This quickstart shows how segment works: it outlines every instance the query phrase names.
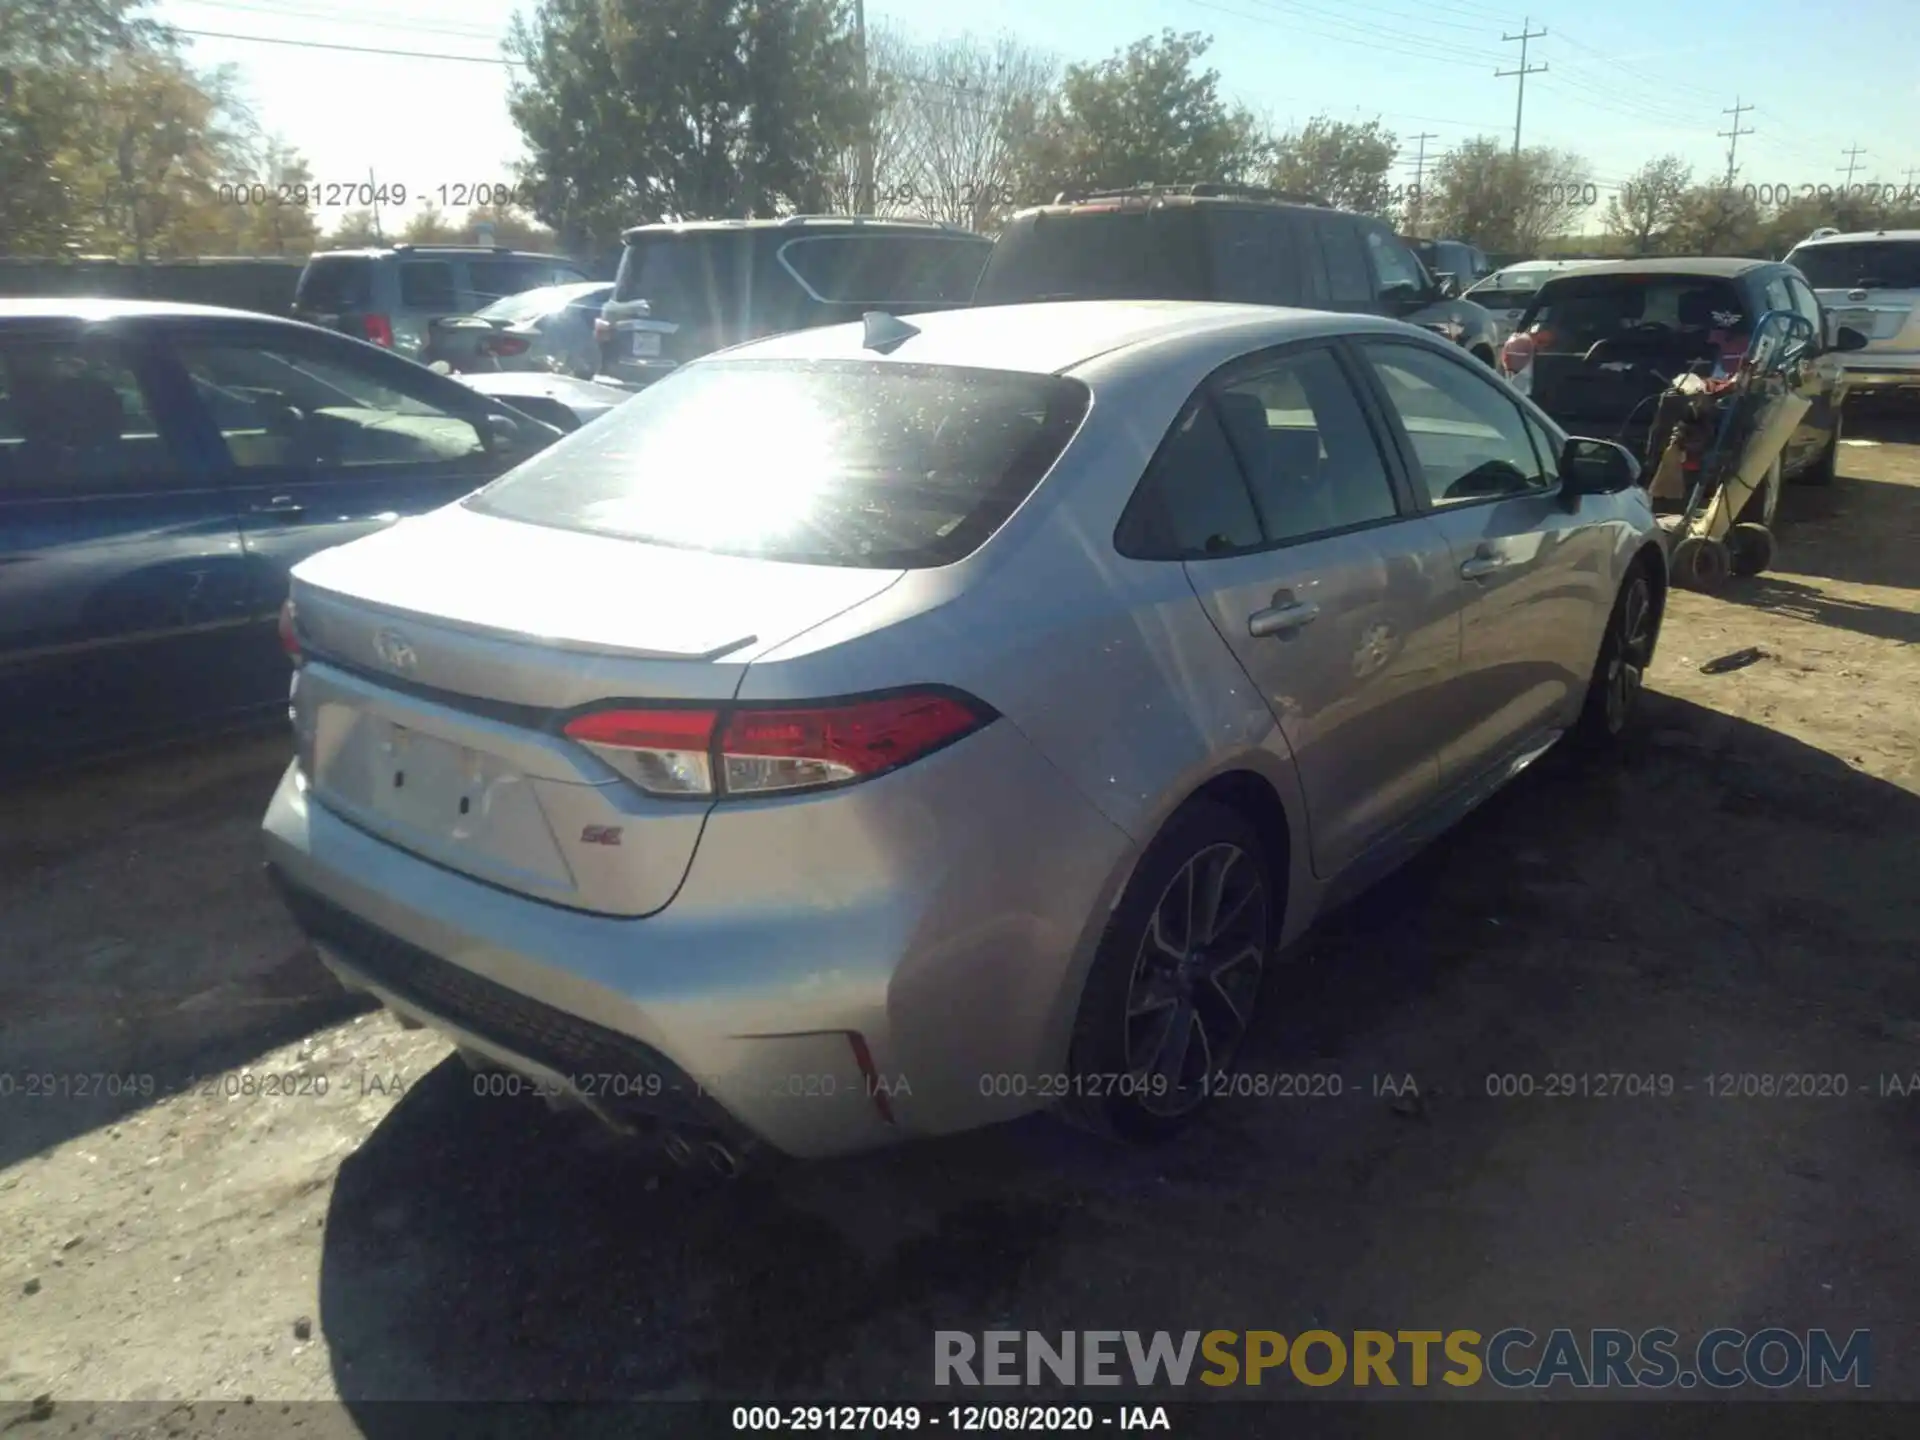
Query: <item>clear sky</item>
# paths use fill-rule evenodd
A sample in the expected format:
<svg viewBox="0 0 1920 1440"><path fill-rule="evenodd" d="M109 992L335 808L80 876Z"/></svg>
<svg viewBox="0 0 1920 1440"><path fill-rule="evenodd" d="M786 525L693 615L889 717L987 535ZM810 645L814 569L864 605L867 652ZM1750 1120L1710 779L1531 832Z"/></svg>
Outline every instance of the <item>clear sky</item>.
<svg viewBox="0 0 1920 1440"><path fill-rule="evenodd" d="M1381 118L1407 142L1400 181L1413 180L1414 136L1426 131L1428 155L1478 133L1512 137L1517 82L1493 74L1518 65L1521 47L1501 35L1546 30L1528 45L1528 63L1548 68L1527 78L1522 142L1574 149L1588 158L1601 185L1615 184L1648 157L1674 150L1704 173L1723 170L1736 101L1754 107L1741 113L1738 155L1743 182L1800 186L1844 181L1851 147L1859 146L1855 182L1920 183L1920 0L1759 0L1685 6L1669 0L1531 0L1531 14L1484 0L973 0L961 8L939 0L868 0L868 24L890 23L917 38L1009 32L1068 61L1095 59L1163 27L1210 32L1224 89L1283 129L1323 112L1338 118ZM378 177L417 194L509 178L521 144L505 108L510 75L499 46L518 0L165 0L154 13L180 28L301 44L190 36L198 64L235 64L258 117L307 155L320 182ZM321 43L474 58L477 62L320 49Z"/></svg>

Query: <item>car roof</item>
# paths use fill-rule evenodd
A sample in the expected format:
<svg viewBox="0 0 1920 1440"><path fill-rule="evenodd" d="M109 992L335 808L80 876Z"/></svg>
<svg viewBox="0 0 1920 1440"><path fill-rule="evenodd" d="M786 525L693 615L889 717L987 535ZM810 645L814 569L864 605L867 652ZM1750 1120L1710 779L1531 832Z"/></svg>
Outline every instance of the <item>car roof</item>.
<svg viewBox="0 0 1920 1440"><path fill-rule="evenodd" d="M294 320L252 311L179 302L155 301L109 297L51 297L0 297L0 320L70 320L89 324L124 318L168 318L218 320L245 320L274 324L297 325Z"/></svg>
<svg viewBox="0 0 1920 1440"><path fill-rule="evenodd" d="M993 306L911 314L901 318L918 332L884 353L864 348L865 325L857 322L792 332L715 352L709 359L856 359L1059 374L1069 372L1097 358L1144 345L1188 341L1202 346L1248 331L1255 346L1362 330L1401 331L1410 328L1378 317L1265 306L1190 301L1092 300Z"/></svg>
<svg viewBox="0 0 1920 1440"><path fill-rule="evenodd" d="M1851 232L1823 236L1802 241L1793 248L1797 249L1873 241L1920 242L1920 229L1896 229L1887 230Z"/></svg>
<svg viewBox="0 0 1920 1440"><path fill-rule="evenodd" d="M1776 261L1736 257L1650 257L1629 260L1581 262L1582 276L1599 274L1654 275L1683 275L1736 278L1756 270L1780 264Z"/></svg>
<svg viewBox="0 0 1920 1440"><path fill-rule="evenodd" d="M647 238L732 233L757 233L780 232L802 234L811 231L858 231L883 234L909 234L971 239L991 245L989 237L943 222L907 217L878 217L847 215L797 215L776 219L717 219L657 222L630 227L621 233L624 244Z"/></svg>
<svg viewBox="0 0 1920 1440"><path fill-rule="evenodd" d="M396 245L360 247L314 251L309 260L349 258L381 259L394 256L475 257L540 260L571 264L575 263L569 257L552 253L524 251L503 247L451 244L400 244Z"/></svg>

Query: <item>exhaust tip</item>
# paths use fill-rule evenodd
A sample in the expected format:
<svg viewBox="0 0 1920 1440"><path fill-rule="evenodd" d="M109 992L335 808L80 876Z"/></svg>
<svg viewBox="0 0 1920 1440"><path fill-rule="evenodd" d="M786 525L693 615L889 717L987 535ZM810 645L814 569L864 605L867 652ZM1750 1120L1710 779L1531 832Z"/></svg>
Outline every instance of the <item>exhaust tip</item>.
<svg viewBox="0 0 1920 1440"><path fill-rule="evenodd" d="M745 1171L745 1161L726 1145L718 1141L709 1141L703 1149L709 1166L716 1174L728 1179L738 1178Z"/></svg>
<svg viewBox="0 0 1920 1440"><path fill-rule="evenodd" d="M668 1131L663 1139L662 1147L668 1158L677 1166L684 1167L691 1165L695 1157L694 1147L685 1137L674 1131Z"/></svg>

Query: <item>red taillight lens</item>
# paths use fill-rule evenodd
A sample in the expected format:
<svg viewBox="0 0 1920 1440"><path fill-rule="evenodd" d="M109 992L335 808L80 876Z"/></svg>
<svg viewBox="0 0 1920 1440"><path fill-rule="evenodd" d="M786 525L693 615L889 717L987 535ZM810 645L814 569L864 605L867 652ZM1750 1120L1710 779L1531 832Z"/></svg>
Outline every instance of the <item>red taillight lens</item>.
<svg viewBox="0 0 1920 1440"><path fill-rule="evenodd" d="M371 343L387 348L393 348L394 336L389 317L383 314L367 314L362 317L364 338Z"/></svg>
<svg viewBox="0 0 1920 1440"><path fill-rule="evenodd" d="M289 598L284 602L279 614L278 625L278 636L284 652L297 665L303 661L303 653L298 633L296 610L293 600Z"/></svg>
<svg viewBox="0 0 1920 1440"><path fill-rule="evenodd" d="M614 336L614 327L605 319L596 317L593 323L593 331L596 342L604 344Z"/></svg>
<svg viewBox="0 0 1920 1440"><path fill-rule="evenodd" d="M526 352L530 347L530 343L527 339L517 336L502 334L497 334L483 338L480 347L483 353L499 356L511 356Z"/></svg>
<svg viewBox="0 0 1920 1440"><path fill-rule="evenodd" d="M724 716L714 710L618 709L591 712L566 723L564 734L589 747L642 788L662 796L753 795L810 789L864 780L903 766L980 728L994 717L985 707L946 692L926 690L831 706L732 710Z"/></svg>

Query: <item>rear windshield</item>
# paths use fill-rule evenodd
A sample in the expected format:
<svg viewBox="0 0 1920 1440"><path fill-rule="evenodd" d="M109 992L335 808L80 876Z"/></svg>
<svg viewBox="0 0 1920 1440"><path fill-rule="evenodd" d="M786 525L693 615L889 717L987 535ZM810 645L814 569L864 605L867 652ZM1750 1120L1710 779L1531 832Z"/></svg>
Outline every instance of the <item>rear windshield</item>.
<svg viewBox="0 0 1920 1440"><path fill-rule="evenodd" d="M647 301L656 316L715 314L725 312L736 289L731 268L745 256L740 235L725 233L660 235L628 242L617 272L613 299L617 302Z"/></svg>
<svg viewBox="0 0 1920 1440"><path fill-rule="evenodd" d="M360 310L369 307L372 266L368 258L356 256L314 257L306 265L297 286L295 305L301 309L320 313Z"/></svg>
<svg viewBox="0 0 1920 1440"><path fill-rule="evenodd" d="M540 287L585 280L589 278L567 264L551 259L522 257L469 260L467 267L472 290L479 301L485 302L519 294Z"/></svg>
<svg viewBox="0 0 1920 1440"><path fill-rule="evenodd" d="M661 381L470 498L469 506L504 518L721 554L850 567L922 568L953 563L975 550L1030 493L1068 444L1091 402L1086 387L1063 376L860 361L807 362L738 360L698 362Z"/></svg>
<svg viewBox="0 0 1920 1440"><path fill-rule="evenodd" d="M1878 241L1851 243L1826 243L1795 248L1785 262L1798 268L1814 288L1920 289L1920 241Z"/></svg>
<svg viewBox="0 0 1920 1440"><path fill-rule="evenodd" d="M478 313L482 318L518 322L558 312L570 305L579 305L597 309L611 291L611 287L602 285L562 285L545 287L505 298L483 308Z"/></svg>
<svg viewBox="0 0 1920 1440"><path fill-rule="evenodd" d="M780 261L820 300L835 303L862 303L882 305L965 305L970 301L991 245L983 239L910 235L846 235L797 239L780 246Z"/></svg>
<svg viewBox="0 0 1920 1440"><path fill-rule="evenodd" d="M975 304L986 305L1072 299L1208 299L1208 274L1195 209L1182 207L1173 209L1094 209L1034 215L1031 221L1010 225L995 244L975 294Z"/></svg>
<svg viewBox="0 0 1920 1440"><path fill-rule="evenodd" d="M1730 281L1709 276L1665 275L1620 275L1561 279L1543 287L1526 319L1530 329L1545 336L1554 351L1587 350L1595 341L1631 333L1658 340L1664 335L1675 338L1740 333L1752 323L1736 286Z"/></svg>
<svg viewBox="0 0 1920 1440"><path fill-rule="evenodd" d="M1510 308L1521 307L1528 303L1551 275L1551 271L1528 271L1510 270L1495 273L1467 291L1466 296L1481 305L1490 308Z"/></svg>

